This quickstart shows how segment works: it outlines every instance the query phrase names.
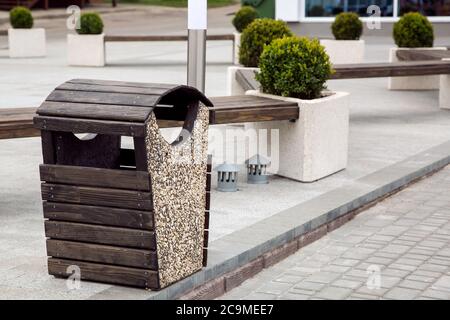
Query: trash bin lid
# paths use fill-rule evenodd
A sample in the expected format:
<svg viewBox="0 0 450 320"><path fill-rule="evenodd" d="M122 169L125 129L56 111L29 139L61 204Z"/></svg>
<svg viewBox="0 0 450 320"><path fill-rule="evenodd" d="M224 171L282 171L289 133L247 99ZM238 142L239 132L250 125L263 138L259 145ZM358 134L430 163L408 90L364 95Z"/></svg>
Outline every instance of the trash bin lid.
<svg viewBox="0 0 450 320"><path fill-rule="evenodd" d="M155 112L157 119L183 121L189 105L195 102L201 102L208 107L213 107L212 103L205 95L195 88L184 85L148 83L83 79L75 79L66 82L59 86L51 93L37 110L37 115L34 120L36 127L44 130L88 132L137 136L141 136L142 127L151 113Z"/></svg>

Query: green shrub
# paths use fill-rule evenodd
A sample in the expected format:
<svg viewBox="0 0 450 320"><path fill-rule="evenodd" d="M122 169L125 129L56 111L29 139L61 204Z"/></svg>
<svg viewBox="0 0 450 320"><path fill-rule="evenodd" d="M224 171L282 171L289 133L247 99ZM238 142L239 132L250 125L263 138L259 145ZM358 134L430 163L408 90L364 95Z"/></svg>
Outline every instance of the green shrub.
<svg viewBox="0 0 450 320"><path fill-rule="evenodd" d="M103 31L103 26L104 28L103 22L100 16L96 13L83 13L80 18L80 28L76 30L78 34L90 34L94 35L101 34Z"/></svg>
<svg viewBox="0 0 450 320"><path fill-rule="evenodd" d="M363 26L362 22L359 18L358 14L351 12L343 12L338 14L335 19L331 26L332 32L336 40L358 40L362 34L363 30Z"/></svg>
<svg viewBox="0 0 450 320"><path fill-rule="evenodd" d="M259 58L264 48L264 46L270 44L273 40L285 37L292 36L292 34L285 22L266 18L254 20L251 24L246 27L241 36L241 40L239 54L239 59L241 64L247 67L257 67L259 62Z"/></svg>
<svg viewBox="0 0 450 320"><path fill-rule="evenodd" d="M256 19L258 18L258 14L256 10L253 7L249 6L243 6L236 14L233 19L232 22L237 31L241 33L246 27Z"/></svg>
<svg viewBox="0 0 450 320"><path fill-rule="evenodd" d="M29 29L33 27L34 21L31 12L28 8L20 6L13 8L10 12L10 23L13 28L20 29Z"/></svg>
<svg viewBox="0 0 450 320"><path fill-rule="evenodd" d="M263 92L280 96L290 97L304 99L314 99L320 97L323 89L325 89L325 83L333 72L329 58L324 49L317 39L309 39L305 37L290 37L281 39L274 40L270 45L266 46L261 56L259 65L260 71L256 77L261 84Z"/></svg>
<svg viewBox="0 0 450 320"><path fill-rule="evenodd" d="M398 47L405 47L409 48L422 47L433 47L434 35L433 27L426 17L416 12L412 12L406 14L401 17L399 21L394 24L393 33L394 40Z"/></svg>

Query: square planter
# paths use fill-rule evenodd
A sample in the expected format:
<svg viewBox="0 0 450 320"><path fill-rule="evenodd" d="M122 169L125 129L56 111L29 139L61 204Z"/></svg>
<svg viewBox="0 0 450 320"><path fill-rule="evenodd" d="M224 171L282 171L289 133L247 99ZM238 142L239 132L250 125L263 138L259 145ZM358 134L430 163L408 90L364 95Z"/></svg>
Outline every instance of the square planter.
<svg viewBox="0 0 450 320"><path fill-rule="evenodd" d="M68 64L71 66L80 66L103 67L105 64L105 51L104 34L96 35L88 35L68 34Z"/></svg>
<svg viewBox="0 0 450 320"><path fill-rule="evenodd" d="M331 63L336 64L344 64L361 63L364 61L365 47L365 40L335 40L323 39L319 41L325 48L326 51L330 58Z"/></svg>
<svg viewBox="0 0 450 320"><path fill-rule="evenodd" d="M42 57L46 56L46 34L45 29L41 28L35 28L31 29L8 29L9 57L12 58L23 58Z"/></svg>
<svg viewBox="0 0 450 320"><path fill-rule="evenodd" d="M296 122L280 121L258 123L250 125L255 129L279 129L279 159L278 172L272 172L282 176L304 182L313 182L346 168L348 156L349 116L349 104L348 93L342 92L332 92L327 96L312 100L304 100L264 94L258 91L247 91L246 94L299 103L300 117ZM267 149L273 149L269 142ZM274 158L271 154L273 164Z"/></svg>
<svg viewBox="0 0 450 320"><path fill-rule="evenodd" d="M440 75L440 83L439 100L439 104L441 109L450 109L450 74ZM444 61L450 61L450 58L445 58Z"/></svg>
<svg viewBox="0 0 450 320"><path fill-rule="evenodd" d="M396 77L392 77L388 78L388 90L434 90L439 89L440 83L440 75L433 75L431 76L418 76ZM396 54L398 49L405 50L448 50L444 47L422 48L400 48L396 47L390 49L389 58L389 62L400 62Z"/></svg>

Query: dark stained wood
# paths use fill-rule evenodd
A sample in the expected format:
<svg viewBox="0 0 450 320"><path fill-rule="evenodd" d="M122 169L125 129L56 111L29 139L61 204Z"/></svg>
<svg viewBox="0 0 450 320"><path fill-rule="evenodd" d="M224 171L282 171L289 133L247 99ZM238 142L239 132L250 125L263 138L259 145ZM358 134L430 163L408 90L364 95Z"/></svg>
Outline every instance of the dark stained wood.
<svg viewBox="0 0 450 320"><path fill-rule="evenodd" d="M210 209L210 205L211 199L210 192L206 192L206 210L209 210Z"/></svg>
<svg viewBox="0 0 450 320"><path fill-rule="evenodd" d="M16 138L33 137L40 136L40 131L34 128L32 119L35 114L36 108L7 108L3 109L0 109L0 139L9 139Z"/></svg>
<svg viewBox="0 0 450 320"><path fill-rule="evenodd" d="M148 83L146 82L131 82L111 80L84 79L73 79L66 82L66 83L81 84L99 85L110 86L128 87L137 88L157 88L171 90L177 87L177 85L171 84Z"/></svg>
<svg viewBox="0 0 450 320"><path fill-rule="evenodd" d="M245 108L237 109L233 108L227 109L226 108L214 110L211 116L213 120L213 124L229 124L233 123L256 122L288 120L295 120L299 118L299 109L298 105L293 104L289 106L268 108L267 107L255 108Z"/></svg>
<svg viewBox="0 0 450 320"><path fill-rule="evenodd" d="M55 164L56 162L56 152L54 146L53 136L53 132L45 130L41 130L41 143L42 147L43 159L44 164Z"/></svg>
<svg viewBox="0 0 450 320"><path fill-rule="evenodd" d="M50 183L67 184L72 185L87 186L104 187L120 189L126 189L147 191L151 191L150 186L150 178L147 171L133 171L117 170L94 168L72 166L54 165L40 165L40 174L41 180Z"/></svg>
<svg viewBox="0 0 450 320"><path fill-rule="evenodd" d="M102 225L107 226L114 226L137 229L152 230L154 225L153 222L153 211L142 211L130 209L123 209L107 207L61 203L45 201L43 203L44 218L59 221L73 222Z"/></svg>
<svg viewBox="0 0 450 320"><path fill-rule="evenodd" d="M80 275L82 280L96 281L115 284L125 285L143 288L154 289L158 289L159 285L157 272L152 271L150 270L126 267L122 267L95 263L91 263L72 260L51 258L48 261L48 268L49 274L59 277L68 277L72 275L67 273L68 267L74 265L79 266L81 273Z"/></svg>
<svg viewBox="0 0 450 320"><path fill-rule="evenodd" d="M89 84L77 83L66 82L57 87L56 90L76 91L89 92L123 93L127 94L146 95L162 95L168 91L168 87L145 87L131 86L109 85L93 83Z"/></svg>
<svg viewBox="0 0 450 320"><path fill-rule="evenodd" d="M88 119L68 118L57 117L57 118L52 117L36 116L34 120L35 127L42 130L63 131L77 133L92 133L116 135L143 137L144 135L145 127L143 123L128 122L97 120Z"/></svg>
<svg viewBox="0 0 450 320"><path fill-rule="evenodd" d="M163 42L168 41L188 41L188 35L105 35L105 42L144 42L159 41ZM218 35L207 35L207 41L224 41L228 40L230 41L234 41L234 34L222 34Z"/></svg>
<svg viewBox="0 0 450 320"><path fill-rule="evenodd" d="M155 250L156 246L155 234L151 231L139 230L124 228L95 225L67 222L63 222L50 220L45 220L45 236L54 239L74 241L97 244L110 245L125 247Z"/></svg>
<svg viewBox="0 0 450 320"><path fill-rule="evenodd" d="M41 187L42 193L42 199L47 201L67 203L100 206L116 207L119 208L145 210L153 210L151 193L139 191L134 191L118 189L101 188L78 186L61 185L55 184L43 183Z"/></svg>
<svg viewBox="0 0 450 320"><path fill-rule="evenodd" d="M414 61L410 62L384 63L370 63L356 64L336 65L334 66L335 72L331 77L331 79L343 79L360 78L383 77L415 76L428 75L450 74L450 61L423 61L417 62Z"/></svg>
<svg viewBox="0 0 450 320"><path fill-rule="evenodd" d="M56 258L71 259L75 260L130 267L134 267L146 269L156 270L157 264L157 260L156 253L153 251L120 247L93 244L77 242L48 239L47 242L47 255Z"/></svg>
<svg viewBox="0 0 450 320"><path fill-rule="evenodd" d="M7 36L8 34L8 30L0 30L0 36Z"/></svg>
<svg viewBox="0 0 450 320"><path fill-rule="evenodd" d="M97 92L79 91L55 90L47 97L46 101L63 102L68 102L88 104L120 105L131 106L151 107L155 106L160 98L160 95L142 95L126 93Z"/></svg>
<svg viewBox="0 0 450 320"><path fill-rule="evenodd" d="M203 260L202 264L204 268L205 267L207 266L208 256L208 250L209 249L205 248L203 250Z"/></svg>
<svg viewBox="0 0 450 320"><path fill-rule="evenodd" d="M60 102L53 102L45 101L37 111L40 116L48 116L87 119L109 120L129 122L145 122L153 110L153 108L147 108L130 106L116 105L109 105L107 106L100 104L70 103Z"/></svg>
<svg viewBox="0 0 450 320"><path fill-rule="evenodd" d="M134 141L135 156L136 166L136 170L144 171L148 171L147 150L145 140L144 138L136 138L135 136Z"/></svg>
<svg viewBox="0 0 450 320"><path fill-rule="evenodd" d="M424 49L404 50L400 49L396 51L397 58L401 61L424 61L437 60L441 60L445 58L450 58L450 50L428 50Z"/></svg>

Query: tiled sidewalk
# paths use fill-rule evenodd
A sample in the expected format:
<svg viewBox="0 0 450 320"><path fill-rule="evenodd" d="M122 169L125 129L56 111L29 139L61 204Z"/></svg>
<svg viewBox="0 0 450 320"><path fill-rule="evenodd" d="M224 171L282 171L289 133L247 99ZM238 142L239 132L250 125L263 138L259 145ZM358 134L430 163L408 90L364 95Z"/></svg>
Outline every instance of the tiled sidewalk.
<svg viewBox="0 0 450 320"><path fill-rule="evenodd" d="M304 248L280 263L262 272L220 298L223 299L450 299L450 165L438 173L415 184L361 213L353 220L314 243Z"/></svg>

